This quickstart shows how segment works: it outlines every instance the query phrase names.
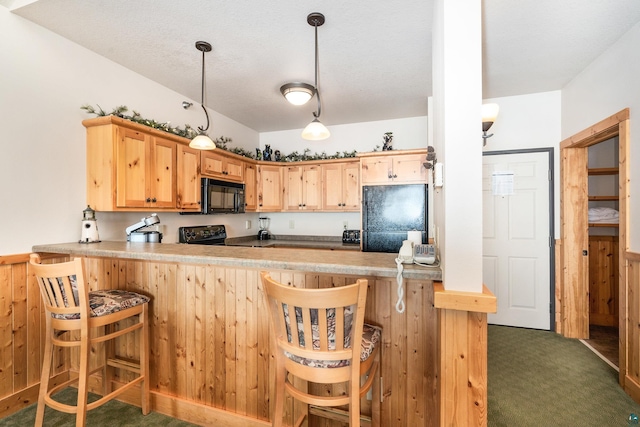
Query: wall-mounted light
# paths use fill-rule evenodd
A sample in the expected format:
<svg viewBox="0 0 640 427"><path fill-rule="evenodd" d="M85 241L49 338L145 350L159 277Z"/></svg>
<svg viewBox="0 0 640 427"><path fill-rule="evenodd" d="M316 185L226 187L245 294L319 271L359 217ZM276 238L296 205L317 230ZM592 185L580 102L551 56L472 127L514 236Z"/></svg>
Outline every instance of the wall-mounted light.
<svg viewBox="0 0 640 427"><path fill-rule="evenodd" d="M323 14L315 12L308 15L307 20L308 24L314 26L315 32L315 92L317 100L317 111L313 112L314 120L302 131L302 138L309 140L324 140L330 136L330 132L319 120L321 112L321 104L320 93L318 83L319 66L318 63L318 26L324 25L325 19Z"/></svg>
<svg viewBox="0 0 640 427"><path fill-rule="evenodd" d="M483 142L483 146L485 146L487 138L490 138L494 134L487 134L487 132L491 127L495 121L498 115L499 109L498 104L492 103L488 104L482 104L482 126L483 136L482 134Z"/></svg>
<svg viewBox="0 0 640 427"><path fill-rule="evenodd" d="M201 93L201 105L205 113L207 121L206 127L198 127L199 135L192 139L189 145L192 148L203 150L212 150L216 148L215 143L207 136L206 131L208 130L210 123L208 113L206 109L204 100L205 94L205 53L212 51L212 46L208 42L198 41L195 44L196 48L202 52L202 70Z"/></svg>
<svg viewBox="0 0 640 427"><path fill-rule="evenodd" d="M293 83L288 83L282 86L280 90L283 95L291 104L296 105L302 105L308 102L312 98L315 93L315 88L311 85L306 83L298 82L291 82Z"/></svg>

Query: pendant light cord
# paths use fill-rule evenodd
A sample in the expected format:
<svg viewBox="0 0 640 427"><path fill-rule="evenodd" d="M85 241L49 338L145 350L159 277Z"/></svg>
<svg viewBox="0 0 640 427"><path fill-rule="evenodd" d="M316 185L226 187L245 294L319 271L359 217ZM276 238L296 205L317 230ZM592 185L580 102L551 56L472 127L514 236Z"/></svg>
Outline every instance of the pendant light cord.
<svg viewBox="0 0 640 427"><path fill-rule="evenodd" d="M320 117L321 111L321 106L320 93L318 85L318 79L319 69L318 60L319 56L318 51L318 22L316 21L314 22L315 34L315 85L317 101L318 109L317 107L317 112L313 112L314 117L317 119Z"/></svg>
<svg viewBox="0 0 640 427"><path fill-rule="evenodd" d="M208 113L206 108L204 104L205 88L205 51L203 48L202 53L202 70L201 93L201 105L205 113L207 121L206 127L197 127L201 134L208 130L210 123Z"/></svg>

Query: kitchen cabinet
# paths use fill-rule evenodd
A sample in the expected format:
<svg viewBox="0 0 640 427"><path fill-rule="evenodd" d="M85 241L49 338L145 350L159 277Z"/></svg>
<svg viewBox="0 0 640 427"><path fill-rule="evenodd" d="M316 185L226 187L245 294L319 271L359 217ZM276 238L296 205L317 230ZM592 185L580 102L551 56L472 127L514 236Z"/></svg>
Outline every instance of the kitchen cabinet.
<svg viewBox="0 0 640 427"><path fill-rule="evenodd" d="M424 166L427 152L425 148L424 150L406 150L402 152L396 151L366 153L360 154L361 170L361 181L362 185L398 184L427 183L427 170Z"/></svg>
<svg viewBox="0 0 640 427"><path fill-rule="evenodd" d="M245 190L245 211L256 211L258 206L257 205L257 168L255 164L249 163L245 163L244 168Z"/></svg>
<svg viewBox="0 0 640 427"><path fill-rule="evenodd" d="M322 211L360 211L360 186L359 181L360 163L357 161L350 161L346 162L326 163L322 165Z"/></svg>
<svg viewBox="0 0 640 427"><path fill-rule="evenodd" d="M322 200L321 167L318 163L313 165L294 165L283 167L285 189L283 210L288 211L313 211L321 209Z"/></svg>
<svg viewBox="0 0 640 427"><path fill-rule="evenodd" d="M257 166L258 198L257 200L258 204L257 211L262 212L277 212L282 210L283 200L282 168L278 165L272 165L260 164Z"/></svg>
<svg viewBox="0 0 640 427"><path fill-rule="evenodd" d="M220 150L215 150L211 151L202 151L201 154L202 176L229 181L242 182L244 181L244 163L242 160L232 157L220 152Z"/></svg>
<svg viewBox="0 0 640 427"><path fill-rule="evenodd" d="M97 211L141 211L139 212L198 210L200 186L199 177L199 154L188 148L188 139L184 138L113 116L105 116L83 121L87 133L86 142L87 164L87 204Z"/></svg>
<svg viewBox="0 0 640 427"><path fill-rule="evenodd" d="M176 204L178 208L184 211L201 211L201 193L200 170L201 151L182 144L177 144L177 189Z"/></svg>
<svg viewBox="0 0 640 427"><path fill-rule="evenodd" d="M119 127L117 131L116 150L116 207L133 207L176 208L176 143L138 131Z"/></svg>

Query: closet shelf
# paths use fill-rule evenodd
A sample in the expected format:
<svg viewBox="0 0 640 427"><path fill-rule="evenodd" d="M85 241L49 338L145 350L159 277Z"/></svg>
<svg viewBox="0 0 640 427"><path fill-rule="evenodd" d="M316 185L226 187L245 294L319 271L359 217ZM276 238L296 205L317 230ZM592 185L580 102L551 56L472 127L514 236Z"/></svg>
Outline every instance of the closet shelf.
<svg viewBox="0 0 640 427"><path fill-rule="evenodd" d="M620 224L616 223L589 223L589 227L611 227L618 228Z"/></svg>
<svg viewBox="0 0 640 427"><path fill-rule="evenodd" d="M610 167L606 168L592 168L588 169L588 175L614 175L619 174L619 168L617 167Z"/></svg>
<svg viewBox="0 0 640 427"><path fill-rule="evenodd" d="M604 196L588 196L588 200L591 201L617 201L619 200L619 196L615 195L608 195Z"/></svg>

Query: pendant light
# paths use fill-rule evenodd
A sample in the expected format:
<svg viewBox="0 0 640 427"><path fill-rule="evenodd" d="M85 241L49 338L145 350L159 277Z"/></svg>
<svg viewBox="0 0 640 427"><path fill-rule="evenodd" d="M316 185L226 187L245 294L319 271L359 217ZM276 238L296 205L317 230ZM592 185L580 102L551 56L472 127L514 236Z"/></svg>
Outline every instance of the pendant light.
<svg viewBox="0 0 640 427"><path fill-rule="evenodd" d="M212 51L212 46L207 42L201 41L197 41L194 46L202 52L202 70L201 93L201 105L205 113L207 121L206 127L198 127L199 135L192 139L189 145L192 148L202 150L212 150L216 148L215 143L209 138L205 132L208 130L210 124L207 110L204 104L205 88L205 53Z"/></svg>
<svg viewBox="0 0 640 427"><path fill-rule="evenodd" d="M318 85L318 76L319 72L318 59L318 26L324 25L325 19L323 14L315 12L308 15L307 20L308 24L314 26L315 32L315 92L317 100L317 111L313 112L314 120L302 131L302 138L308 140L324 140L330 136L330 132L319 120L321 112L321 104L320 93Z"/></svg>

